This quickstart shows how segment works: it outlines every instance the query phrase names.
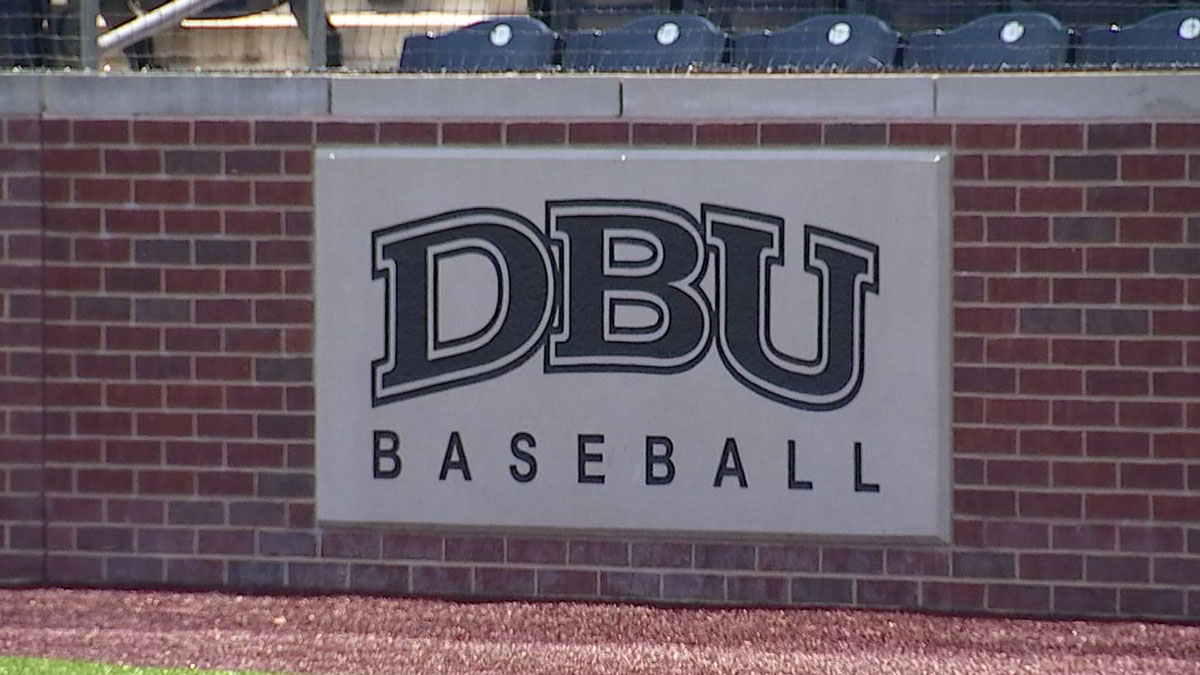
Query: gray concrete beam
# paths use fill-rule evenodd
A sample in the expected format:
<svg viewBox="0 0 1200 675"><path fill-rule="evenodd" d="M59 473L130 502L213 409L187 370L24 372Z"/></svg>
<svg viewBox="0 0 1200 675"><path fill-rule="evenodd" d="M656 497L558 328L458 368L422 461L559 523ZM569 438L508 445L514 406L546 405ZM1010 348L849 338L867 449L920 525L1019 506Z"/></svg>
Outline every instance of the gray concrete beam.
<svg viewBox="0 0 1200 675"><path fill-rule="evenodd" d="M135 73L119 75L59 74L45 76L44 108L46 115L90 117L109 116L233 116L311 117L327 115L329 110L329 83L327 77L263 75L234 76L181 74L166 75Z"/></svg>
<svg viewBox="0 0 1200 675"><path fill-rule="evenodd" d="M467 75L403 75L399 76L360 76L334 77L331 82L331 111L334 116L351 117L512 119L517 118L558 119L615 118L621 115L620 81L615 77L601 75L589 76L554 75L499 75L489 76Z"/></svg>
<svg viewBox="0 0 1200 675"><path fill-rule="evenodd" d="M623 116L635 119L714 119L817 118L925 118L934 115L934 88L932 75L796 75L762 76L729 75L653 76L628 76L623 78Z"/></svg>

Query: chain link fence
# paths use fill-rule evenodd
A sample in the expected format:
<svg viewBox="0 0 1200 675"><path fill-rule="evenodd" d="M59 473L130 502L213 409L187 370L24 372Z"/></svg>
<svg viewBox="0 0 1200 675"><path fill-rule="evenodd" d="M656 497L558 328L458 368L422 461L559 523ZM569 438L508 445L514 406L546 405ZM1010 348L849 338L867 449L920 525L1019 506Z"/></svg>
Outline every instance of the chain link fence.
<svg viewBox="0 0 1200 675"><path fill-rule="evenodd" d="M0 0L0 67L7 69L70 69L208 71L344 69L363 72L622 71L743 71L1048 70L1068 68L1175 68L1200 66L1200 0L660 0L220 0Z"/></svg>

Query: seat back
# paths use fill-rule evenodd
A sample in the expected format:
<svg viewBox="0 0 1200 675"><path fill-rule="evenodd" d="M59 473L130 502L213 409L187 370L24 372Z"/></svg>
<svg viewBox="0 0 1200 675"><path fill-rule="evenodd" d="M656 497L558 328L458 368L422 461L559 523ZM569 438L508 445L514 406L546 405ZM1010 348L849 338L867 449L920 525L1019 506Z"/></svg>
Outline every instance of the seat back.
<svg viewBox="0 0 1200 675"><path fill-rule="evenodd" d="M705 0L699 11L723 29L732 32L741 32L765 29L782 29L809 18L835 12L841 9L841 4L835 0Z"/></svg>
<svg viewBox="0 0 1200 675"><path fill-rule="evenodd" d="M947 30L964 24L985 15L1007 10L1007 0L848 0L848 6L854 10L857 4L862 4L862 12L878 17L894 28L906 34L921 30L938 29Z"/></svg>
<svg viewBox="0 0 1200 675"><path fill-rule="evenodd" d="M900 34L878 18L865 15L821 15L798 23L781 31L766 31L738 36L734 41L732 61L736 67L761 69L778 69L782 68L815 69L836 68L850 70L878 70L893 65L899 44Z"/></svg>
<svg viewBox="0 0 1200 675"><path fill-rule="evenodd" d="M636 19L618 28L606 31L581 31L568 33L563 37L562 64L566 70L598 70L602 71L645 70L667 71L685 69L693 65L710 66L720 63L724 52L725 35L706 19L695 15L656 15Z"/></svg>
<svg viewBox="0 0 1200 675"><path fill-rule="evenodd" d="M1011 0L1010 7L1013 11L1038 11L1051 14L1067 27L1082 28L1094 26L1127 25L1132 24L1156 13L1174 9L1177 3L1173 0L1125 0L1121 1L1081 0Z"/></svg>
<svg viewBox="0 0 1200 675"><path fill-rule="evenodd" d="M444 34L411 35L404 40L398 68L405 72L440 71L488 72L541 70L548 67L553 63L556 35L541 22L527 17L513 16L478 22Z"/></svg>
<svg viewBox="0 0 1200 675"><path fill-rule="evenodd" d="M1103 65L1120 64L1144 66L1164 66L1180 64L1200 64L1200 7L1156 14L1128 27L1114 28L1097 27L1084 32L1077 50L1076 63L1084 65Z"/></svg>
<svg viewBox="0 0 1200 675"><path fill-rule="evenodd" d="M1066 64L1070 33L1057 19L1045 13L1029 12L1025 13L1001 13L981 17L950 31L924 31L911 35L905 51L904 64L911 67L946 69L993 69L1005 67L1026 68L1045 68L1059 66Z"/></svg>

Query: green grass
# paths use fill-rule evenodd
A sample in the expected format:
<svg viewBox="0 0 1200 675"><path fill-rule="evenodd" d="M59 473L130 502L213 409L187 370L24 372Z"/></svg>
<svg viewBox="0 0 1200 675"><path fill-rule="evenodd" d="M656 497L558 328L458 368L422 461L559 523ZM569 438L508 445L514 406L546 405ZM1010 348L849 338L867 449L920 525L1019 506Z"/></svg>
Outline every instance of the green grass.
<svg viewBox="0 0 1200 675"><path fill-rule="evenodd" d="M206 675L268 675L257 671L204 670L186 668L174 669L59 660L29 657L0 656L0 675L178 675L199 673Z"/></svg>

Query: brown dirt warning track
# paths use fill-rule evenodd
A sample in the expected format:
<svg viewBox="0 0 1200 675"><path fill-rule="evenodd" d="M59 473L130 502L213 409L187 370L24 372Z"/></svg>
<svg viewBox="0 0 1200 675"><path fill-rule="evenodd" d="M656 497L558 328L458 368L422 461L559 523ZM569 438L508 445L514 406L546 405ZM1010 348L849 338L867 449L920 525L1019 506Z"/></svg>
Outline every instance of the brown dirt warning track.
<svg viewBox="0 0 1200 675"><path fill-rule="evenodd" d="M1115 673L1200 674L1200 626L1147 623L970 618L856 610L745 609L688 609L606 604L501 602L477 603L353 596L241 596L212 593L34 589L0 591L0 653L182 667L265 670L300 673L552 673L556 674L631 673L819 673L823 674L956 673Z"/></svg>

